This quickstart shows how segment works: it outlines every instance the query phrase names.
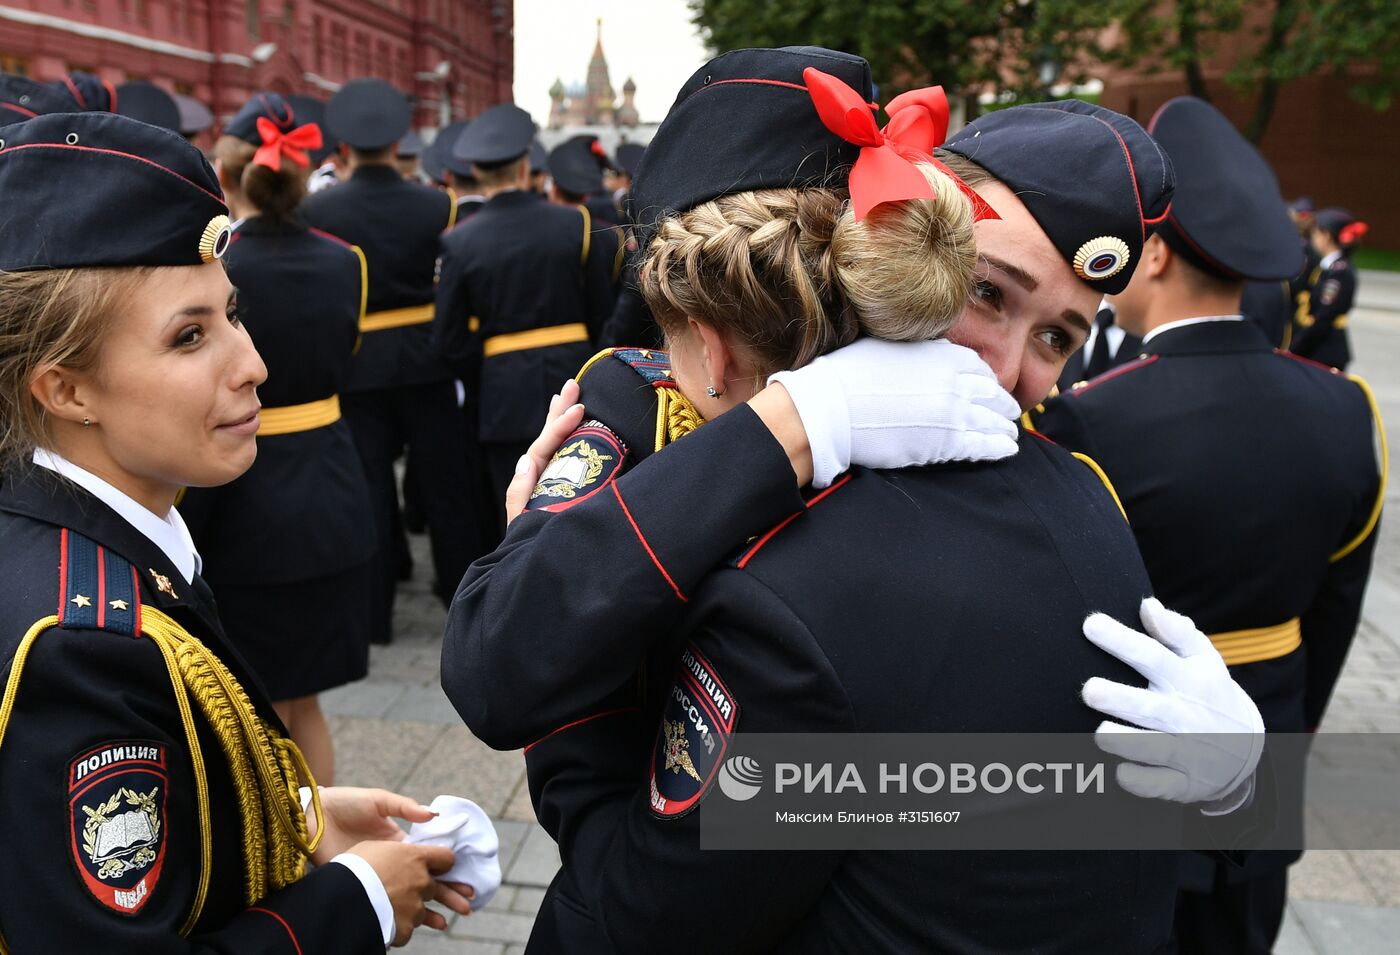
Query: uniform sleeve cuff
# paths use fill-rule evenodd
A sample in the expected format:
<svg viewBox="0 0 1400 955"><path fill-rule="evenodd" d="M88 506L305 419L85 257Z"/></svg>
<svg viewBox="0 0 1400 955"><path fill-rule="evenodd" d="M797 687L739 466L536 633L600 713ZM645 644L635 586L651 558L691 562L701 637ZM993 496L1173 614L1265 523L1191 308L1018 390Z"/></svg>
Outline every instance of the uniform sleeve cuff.
<svg viewBox="0 0 1400 955"><path fill-rule="evenodd" d="M380 926L385 948L389 947L393 941L395 929L393 907L381 880L371 865L361 857L351 852L344 852L330 860L330 864L340 864L350 869L361 883L374 910Z"/></svg>

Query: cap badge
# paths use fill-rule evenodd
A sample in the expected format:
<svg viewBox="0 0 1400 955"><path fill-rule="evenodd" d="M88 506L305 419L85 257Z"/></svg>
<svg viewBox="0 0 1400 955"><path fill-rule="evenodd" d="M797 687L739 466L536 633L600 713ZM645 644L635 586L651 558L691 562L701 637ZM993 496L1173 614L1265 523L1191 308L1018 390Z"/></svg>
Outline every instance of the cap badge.
<svg viewBox="0 0 1400 955"><path fill-rule="evenodd" d="M211 219L205 228L199 241L199 253L203 262L208 263L222 258L228 247L232 233L231 225L229 217L225 215L218 215Z"/></svg>
<svg viewBox="0 0 1400 955"><path fill-rule="evenodd" d="M1102 236L1085 242L1076 252L1072 263L1074 270L1081 278L1091 281L1107 279L1119 273L1128 263L1131 253L1127 243L1116 237Z"/></svg>

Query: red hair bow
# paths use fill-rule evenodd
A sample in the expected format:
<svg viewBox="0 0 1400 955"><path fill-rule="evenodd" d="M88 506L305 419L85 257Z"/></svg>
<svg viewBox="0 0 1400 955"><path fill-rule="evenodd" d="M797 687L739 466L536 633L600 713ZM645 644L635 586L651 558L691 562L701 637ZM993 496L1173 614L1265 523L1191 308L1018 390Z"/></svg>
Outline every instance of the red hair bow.
<svg viewBox="0 0 1400 955"><path fill-rule="evenodd" d="M278 170L284 156L300 167L305 168L309 166L308 150L318 149L324 144L320 127L314 123L307 124L283 133L275 123L265 117L259 116L256 122L258 132L263 142L254 155L253 162Z"/></svg>
<svg viewBox="0 0 1400 955"><path fill-rule="evenodd" d="M802 75L822 123L837 136L862 148L848 180L855 219L863 220L874 207L887 202L936 198L934 191L916 164L930 163L952 178L972 203L975 221L1000 218L997 213L973 190L932 155L933 148L944 143L949 119L947 100L942 87L930 87L909 91L895 98L885 109L892 119L882 130L876 125L871 104L864 102L852 87L833 76L809 66Z"/></svg>
<svg viewBox="0 0 1400 955"><path fill-rule="evenodd" d="M1366 235L1369 230L1368 226L1365 222L1359 221L1353 221L1341 229L1338 234L1338 238L1343 245L1349 246L1354 244Z"/></svg>

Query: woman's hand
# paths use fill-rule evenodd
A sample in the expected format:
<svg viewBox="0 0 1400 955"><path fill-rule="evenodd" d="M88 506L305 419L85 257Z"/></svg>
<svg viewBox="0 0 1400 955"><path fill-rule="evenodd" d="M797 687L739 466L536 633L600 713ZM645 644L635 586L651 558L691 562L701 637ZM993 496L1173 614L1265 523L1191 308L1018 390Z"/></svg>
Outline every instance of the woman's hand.
<svg viewBox="0 0 1400 955"><path fill-rule="evenodd" d="M852 465L880 468L899 468L955 461L991 461L1013 456L1017 449L1017 404L1001 386L992 370L972 350L948 341L892 342L863 337L796 370L776 373L751 404L788 452L800 485L809 473L814 487L825 487ZM789 402L768 394L775 384L784 387Z"/></svg>
<svg viewBox="0 0 1400 955"><path fill-rule="evenodd" d="M355 844L350 851L367 862L379 877L393 909L394 925L393 946L401 946L408 942L417 926L423 925L440 930L447 928L447 920L439 913L427 908L426 902L435 900L464 915L471 914L465 887L455 887L437 882L434 877L450 870L455 859L450 849L426 845L413 845L391 841L368 841Z"/></svg>
<svg viewBox="0 0 1400 955"><path fill-rule="evenodd" d="M564 441L583 422L584 406L578 403L579 384L572 378L565 382L559 393L552 398L546 420L541 432L517 463L515 475L508 486L504 504L507 524L513 521L523 510L538 482L540 476Z"/></svg>
<svg viewBox="0 0 1400 955"><path fill-rule="evenodd" d="M437 814L408 797L384 790L349 787L329 787L321 790L321 802L326 831L311 861L320 866L358 843L369 841L403 841L405 831L395 822L395 818L413 822L427 822ZM314 836L321 821L316 819L309 806L307 815L309 836Z"/></svg>
<svg viewBox="0 0 1400 955"><path fill-rule="evenodd" d="M1265 726L1256 705L1234 679L1209 638L1186 617L1168 610L1155 597L1141 601L1140 616L1144 632L1135 631L1104 614L1089 615L1082 628L1087 639L1147 677L1149 687L1139 688L1093 676L1081 690L1085 704L1123 722L1103 721L1094 736L1102 750L1128 760L1117 767L1116 779L1124 789L1139 796L1188 803L1217 803L1220 810L1229 811L1247 799L1265 740Z"/></svg>

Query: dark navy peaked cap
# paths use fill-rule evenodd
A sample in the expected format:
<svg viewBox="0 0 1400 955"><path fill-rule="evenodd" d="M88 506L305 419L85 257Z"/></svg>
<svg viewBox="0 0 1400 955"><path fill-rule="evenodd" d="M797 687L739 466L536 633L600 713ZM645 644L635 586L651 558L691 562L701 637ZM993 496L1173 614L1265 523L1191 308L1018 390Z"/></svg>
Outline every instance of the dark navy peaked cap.
<svg viewBox="0 0 1400 955"><path fill-rule="evenodd" d="M604 185L602 175L604 159L594 151L595 137L587 135L574 137L553 149L548 156L548 170L555 183L562 189L572 194L581 196L600 191Z"/></svg>
<svg viewBox="0 0 1400 955"><path fill-rule="evenodd" d="M416 158L420 157L424 149L422 138L416 131L410 129L399 141L396 156L401 159Z"/></svg>
<svg viewBox="0 0 1400 955"><path fill-rule="evenodd" d="M172 95L160 87L145 81L126 82L117 87L117 103L115 112L151 125L178 132L181 124L179 107Z"/></svg>
<svg viewBox="0 0 1400 955"><path fill-rule="evenodd" d="M52 88L70 96L79 110L113 111L117 98L116 89L111 83L94 74L83 72L75 72L61 80L47 84Z"/></svg>
<svg viewBox="0 0 1400 955"><path fill-rule="evenodd" d="M529 160L532 173L548 172L548 152L537 139L532 139L529 148Z"/></svg>
<svg viewBox="0 0 1400 955"><path fill-rule="evenodd" d="M845 186L850 167L859 156L860 147L835 135L822 122L806 88L802 71L811 66L843 81L868 102L873 96L869 63L859 56L817 47L736 50L711 59L686 81L646 151L635 174L632 196L633 219L647 233L665 216L684 211L725 194L791 186Z"/></svg>
<svg viewBox="0 0 1400 955"><path fill-rule="evenodd" d="M43 114L74 111L76 107L68 94L21 76L0 73L0 125L18 122Z"/></svg>
<svg viewBox="0 0 1400 955"><path fill-rule="evenodd" d="M1166 217L1176 185L1171 159L1138 123L1123 115L1075 99L1013 107L984 115L955 135L943 148L972 160L1014 191L1077 275L1093 288L1105 293L1120 293L1127 285L1152 226Z"/></svg>
<svg viewBox="0 0 1400 955"><path fill-rule="evenodd" d="M179 132L188 136L205 131L213 126L214 120L212 113L203 103L193 97L184 94L176 93L174 97L180 118Z"/></svg>
<svg viewBox="0 0 1400 955"><path fill-rule="evenodd" d="M326 127L326 104L320 100L308 96L292 94L284 99L295 112L295 120L298 125L314 123L320 127L323 141L321 148L310 152L312 162L319 165L328 156L339 148L339 141Z"/></svg>
<svg viewBox="0 0 1400 955"><path fill-rule="evenodd" d="M45 115L0 128L0 271L100 266L195 266L220 258L230 241L227 209L214 172L200 151L178 134L116 114L96 111Z"/></svg>
<svg viewBox="0 0 1400 955"><path fill-rule="evenodd" d="M265 118L274 124L282 134L311 121L299 117L294 106L277 93L264 91L256 93L243 106L224 129L224 134L235 137L254 145L263 145L262 137L257 128L257 118Z"/></svg>
<svg viewBox="0 0 1400 955"><path fill-rule="evenodd" d="M1211 274L1228 279L1283 280L1297 274L1305 265L1296 230L1288 214L1275 174L1263 157L1214 106L1190 96L1173 99L1160 108L1149 124L1149 132L1170 155L1177 174L1177 188L1168 217L1156 229L1165 242L1194 265Z"/></svg>
<svg viewBox="0 0 1400 955"><path fill-rule="evenodd" d="M331 99L326 108L326 124L333 135L353 148L368 151L383 149L395 143L408 132L411 122L411 109L405 95L386 82L373 78L359 78L346 83Z"/></svg>
<svg viewBox="0 0 1400 955"><path fill-rule="evenodd" d="M505 164L527 153L535 133L533 120L528 112L512 104L499 104L489 108L474 120L463 133L458 136L451 152L450 167L453 161L492 166Z"/></svg>
<svg viewBox="0 0 1400 955"><path fill-rule="evenodd" d="M429 179L440 185L445 184L445 171L456 139L469 124L468 120L457 120L441 128L432 142L420 154L420 168ZM470 174L469 164L465 164Z"/></svg>

